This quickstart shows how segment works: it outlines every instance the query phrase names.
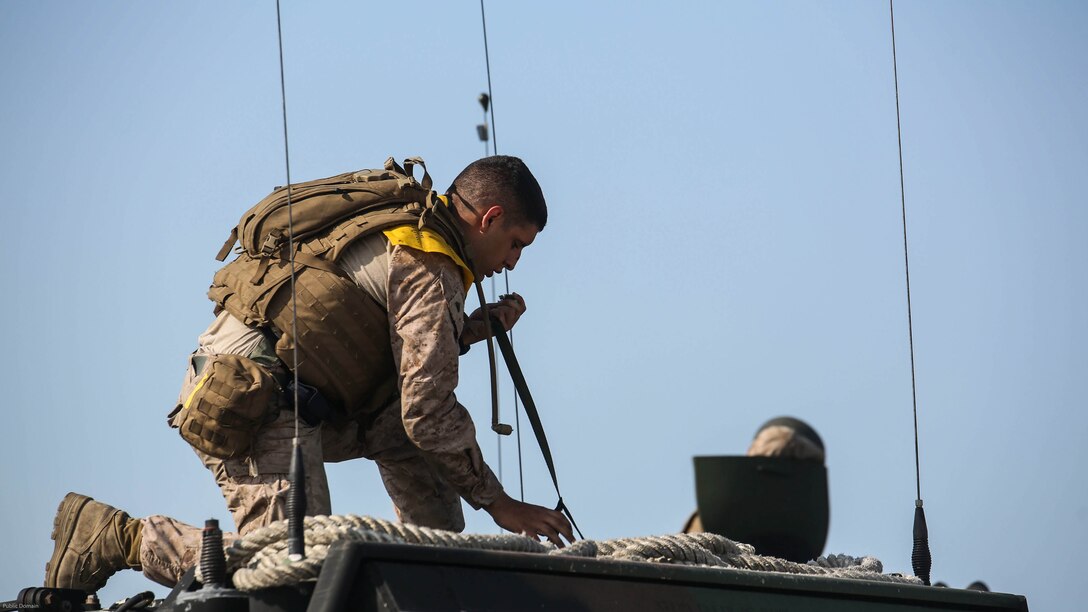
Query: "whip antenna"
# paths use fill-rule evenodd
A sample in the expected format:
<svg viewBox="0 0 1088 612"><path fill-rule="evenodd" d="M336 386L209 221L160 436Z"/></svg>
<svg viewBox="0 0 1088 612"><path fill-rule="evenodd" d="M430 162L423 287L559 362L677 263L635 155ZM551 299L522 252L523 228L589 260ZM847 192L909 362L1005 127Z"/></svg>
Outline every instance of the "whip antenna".
<svg viewBox="0 0 1088 612"><path fill-rule="evenodd" d="M491 134L492 150L493 154L497 154L497 131L495 130L494 109L492 90L487 33L484 0L480 0L481 17L485 55L485 62L488 86L488 99L491 103L489 109L482 99L481 102L485 107L485 114L490 109L491 125Z"/></svg>
<svg viewBox="0 0 1088 612"><path fill-rule="evenodd" d="M916 379L912 321L907 230L905 203L905 186L903 162L900 109L895 38L893 0L889 0L896 107L901 200L908 323L908 331L910 351L916 474L916 494L913 533L914 544L911 557L913 570L926 586L930 585L930 574L932 562L928 541L928 532L920 489L920 471Z"/></svg>
<svg viewBox="0 0 1088 612"><path fill-rule="evenodd" d="M305 558L304 531L304 517L306 513L305 478L305 471L302 451L299 438L299 396L297 314L297 297L295 291L296 276L293 231L292 192L289 157L288 130L284 69L282 31L279 0L276 0L276 8L284 145L287 193L288 229L288 249L289 253L292 320L292 386L295 429L293 441L293 450L289 473L289 487L287 503L288 525L288 551L290 561L299 561Z"/></svg>
<svg viewBox="0 0 1088 612"><path fill-rule="evenodd" d="M482 123L476 126L478 137L485 144L484 157L490 156L490 136L488 114L490 103L490 93L484 92L479 95L477 99L481 106L483 111ZM496 430L496 437L498 464L498 478L500 483L504 480L503 473L502 433ZM493 427L499 423L499 397L493 397L495 411L493 417ZM490 277L490 298L493 303L496 299L496 290L495 277Z"/></svg>
<svg viewBox="0 0 1088 612"><path fill-rule="evenodd" d="M490 112L490 131L491 153L497 156L497 133L494 115L494 103L491 76L484 0L480 0L481 19L484 45L488 90L487 94L481 94L480 99L481 104L484 108L485 116ZM519 397L515 389L514 396L516 434L518 459L518 468L520 495L520 500L525 502L520 421L519 410ZM510 295L509 278L508 271L504 269L503 274L506 295ZM499 439L499 463L501 468L501 433ZM497 407L493 417L494 423L498 423ZM506 332L513 344L513 333L512 330ZM492 293L494 298L494 279L492 279ZM481 139L488 132L480 131Z"/></svg>

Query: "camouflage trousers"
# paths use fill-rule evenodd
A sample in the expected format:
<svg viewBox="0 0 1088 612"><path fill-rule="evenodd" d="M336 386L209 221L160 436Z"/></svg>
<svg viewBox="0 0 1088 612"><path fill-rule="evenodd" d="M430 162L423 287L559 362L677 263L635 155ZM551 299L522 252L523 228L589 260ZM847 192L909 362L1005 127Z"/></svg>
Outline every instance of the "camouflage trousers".
<svg viewBox="0 0 1088 612"><path fill-rule="evenodd" d="M331 499L323 463L364 457L375 460L399 520L429 527L457 531L464 530L464 519L459 496L423 458L419 451L406 437L398 403L382 410L363 426L353 422L343 427L299 425L299 440L302 448L307 479L306 492L308 515L332 514ZM285 411L258 433L253 452L248 457L221 460L194 449L199 459L215 478L234 520L237 532L224 534L224 543L228 545L239 536L286 517L286 495L289 487L288 474L292 454L295 425L292 412ZM172 587L199 559L202 529L166 516L154 515L143 519L140 558L143 572L150 580ZM191 367L181 393L186 397L195 383L196 377Z"/></svg>

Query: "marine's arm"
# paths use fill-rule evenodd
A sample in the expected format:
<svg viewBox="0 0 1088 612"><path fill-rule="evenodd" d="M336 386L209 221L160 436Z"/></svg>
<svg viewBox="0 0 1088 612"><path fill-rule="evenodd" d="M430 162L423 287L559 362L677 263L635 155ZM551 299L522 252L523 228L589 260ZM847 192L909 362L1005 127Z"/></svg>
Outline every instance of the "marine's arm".
<svg viewBox="0 0 1088 612"><path fill-rule="evenodd" d="M458 379L459 338L462 332L464 293L460 271L447 256L400 246L393 249L389 271L389 314L393 353L397 368L401 393L402 420L408 437L424 454L437 471L473 507L486 509L500 526L515 532L543 535L561 546L560 533L573 540L569 524L561 514L549 509L516 501L503 492L502 486L483 459L470 415L457 401L454 392Z"/></svg>

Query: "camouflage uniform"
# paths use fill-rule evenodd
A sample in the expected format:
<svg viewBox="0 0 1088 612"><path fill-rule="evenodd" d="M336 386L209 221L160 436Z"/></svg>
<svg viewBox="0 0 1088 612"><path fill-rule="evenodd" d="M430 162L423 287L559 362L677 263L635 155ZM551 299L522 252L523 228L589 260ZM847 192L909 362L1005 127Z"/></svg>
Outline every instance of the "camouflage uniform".
<svg viewBox="0 0 1088 612"><path fill-rule="evenodd" d="M464 326L465 285L460 267L445 255L391 244L380 234L354 243L339 261L342 268L387 309L400 398L371 416L365 423L351 422L339 427L326 422L313 428L300 422L299 437L306 459L308 515L331 514L331 501L323 463L366 457L375 461L400 521L458 531L464 528L460 497L476 509L493 503L503 488L483 459L469 412L457 402L454 392L458 379L459 338ZM241 535L286 516L287 479L295 427L292 412L286 411L259 432L253 453L248 457L222 460L194 451L216 479ZM171 585L198 560L201 530L163 515L144 518L139 558L145 575L162 584ZM196 356L220 353L240 353L268 366L275 355L261 334L223 312L202 337ZM191 363L180 396L187 397L199 377ZM226 534L228 542L237 536Z"/></svg>
<svg viewBox="0 0 1088 612"><path fill-rule="evenodd" d="M825 462L825 452L822 446L791 427L783 425L771 425L761 429L754 438L747 452L747 456L758 457L781 457L801 460L816 461L821 463Z"/></svg>

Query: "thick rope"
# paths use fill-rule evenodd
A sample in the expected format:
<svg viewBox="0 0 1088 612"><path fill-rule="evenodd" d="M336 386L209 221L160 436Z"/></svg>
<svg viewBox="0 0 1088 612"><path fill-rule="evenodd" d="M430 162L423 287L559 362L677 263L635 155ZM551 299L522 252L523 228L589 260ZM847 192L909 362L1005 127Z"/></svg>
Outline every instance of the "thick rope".
<svg viewBox="0 0 1088 612"><path fill-rule="evenodd" d="M279 521L249 533L227 548L227 567L236 588L246 591L316 579L332 544L340 540L406 544L557 555L610 560L675 564L906 583L921 583L917 577L897 574L884 574L880 561L872 557L856 558L844 555L832 555L804 564L757 554L751 545L736 542L717 534L705 533L624 538L600 541L582 540L562 549L519 535L464 534L355 515L305 517L305 559L295 562L287 561L287 521Z"/></svg>
<svg viewBox="0 0 1088 612"><path fill-rule="evenodd" d="M337 540L414 544L434 546L515 552L545 553L552 548L530 538L511 534L491 535L463 534L374 518L351 515L337 516L305 516L305 559L297 562L287 562L287 521L279 521L258 529L235 541L226 551L228 573L234 571L233 583L239 590L252 590L316 579L330 547ZM199 567L196 578L201 579Z"/></svg>
<svg viewBox="0 0 1088 612"><path fill-rule="evenodd" d="M920 583L916 577L897 574L883 574L882 562L872 557L857 558L844 555L832 555L802 564L779 558L757 554L751 545L736 542L722 536L710 533L699 533L617 539L599 542L583 541L565 549L556 550L552 554L582 556L591 556L621 560L731 568L749 570L897 582ZM590 542L594 552L586 553L578 545L589 547Z"/></svg>

